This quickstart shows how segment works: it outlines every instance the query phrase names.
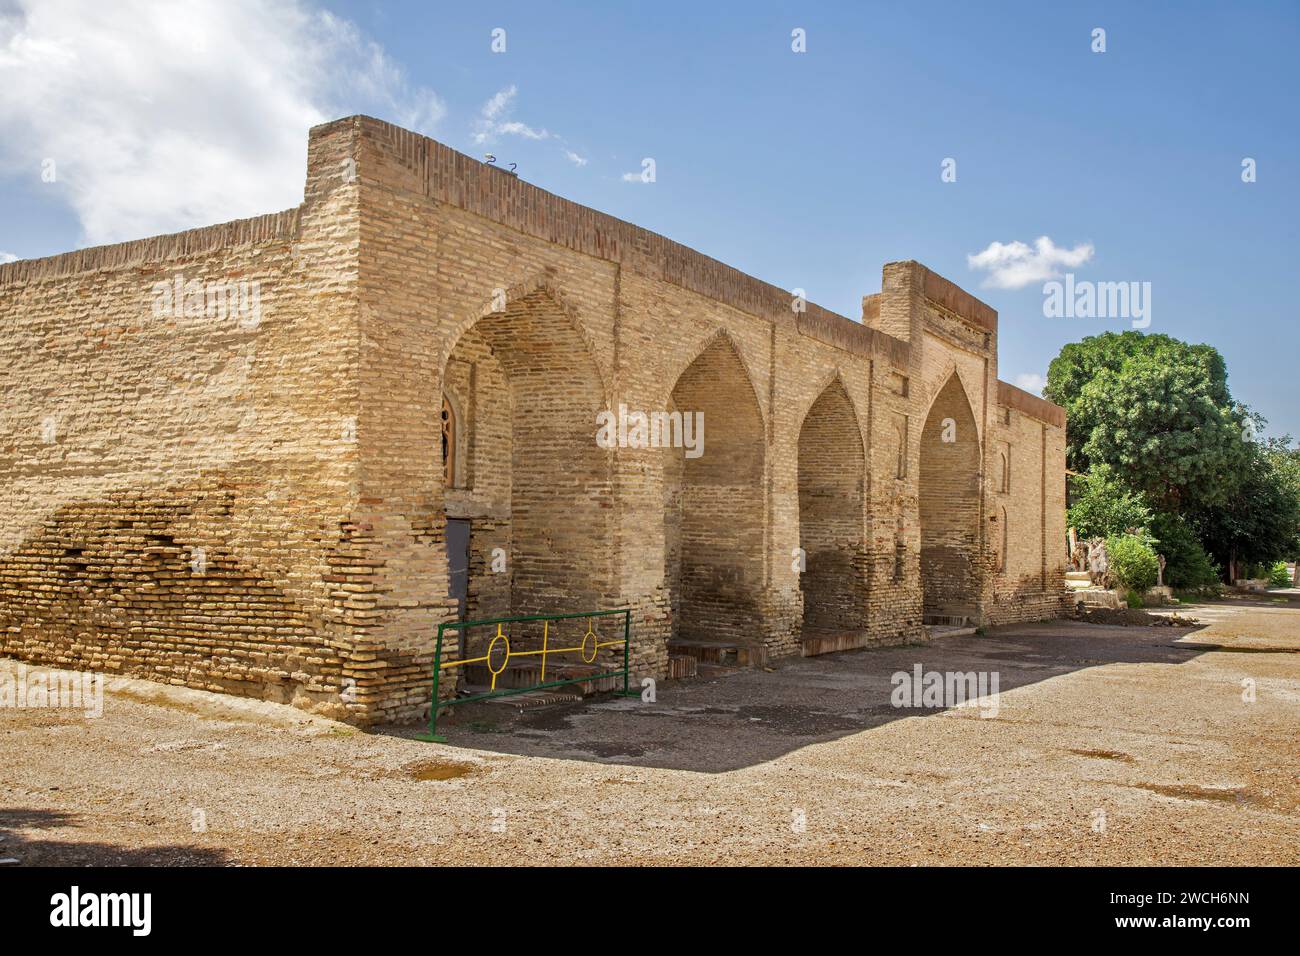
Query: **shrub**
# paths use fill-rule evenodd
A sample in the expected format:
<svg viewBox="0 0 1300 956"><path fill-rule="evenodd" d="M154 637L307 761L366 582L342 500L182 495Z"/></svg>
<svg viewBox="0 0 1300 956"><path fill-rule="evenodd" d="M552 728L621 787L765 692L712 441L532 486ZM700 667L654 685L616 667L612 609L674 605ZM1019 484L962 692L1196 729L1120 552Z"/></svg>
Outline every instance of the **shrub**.
<svg viewBox="0 0 1300 956"><path fill-rule="evenodd" d="M1141 538L1133 535L1116 535L1107 540L1107 551L1110 573L1122 588L1143 594L1157 583L1158 565L1155 553Z"/></svg>
<svg viewBox="0 0 1300 956"><path fill-rule="evenodd" d="M1268 570L1267 578L1268 580L1268 587L1277 588L1286 588L1292 586L1292 579L1285 562L1280 561L1273 564Z"/></svg>
<svg viewBox="0 0 1300 956"><path fill-rule="evenodd" d="M1142 595L1137 591L1133 590L1129 590L1126 595L1126 603L1128 608L1133 609L1140 609L1145 606Z"/></svg>
<svg viewBox="0 0 1300 956"><path fill-rule="evenodd" d="M1180 515L1165 512L1156 514L1152 522L1151 529L1156 541L1155 550L1166 557L1164 582L1174 588L1189 590L1214 589L1220 583L1219 570L1185 519Z"/></svg>

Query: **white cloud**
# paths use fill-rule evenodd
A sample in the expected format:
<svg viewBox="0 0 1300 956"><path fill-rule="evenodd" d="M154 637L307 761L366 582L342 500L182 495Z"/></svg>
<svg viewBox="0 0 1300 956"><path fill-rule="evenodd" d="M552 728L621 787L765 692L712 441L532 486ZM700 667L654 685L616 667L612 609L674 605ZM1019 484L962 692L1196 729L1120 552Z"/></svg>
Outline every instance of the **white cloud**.
<svg viewBox="0 0 1300 956"><path fill-rule="evenodd" d="M551 135L546 129L537 130L519 121L508 118L513 110L517 92L517 86L512 85L493 95L483 106L475 123L474 142L479 145L494 141L498 136L513 135L534 140L550 139Z"/></svg>
<svg viewBox="0 0 1300 956"><path fill-rule="evenodd" d="M482 110L482 118L494 120L509 108L517 94L517 89L516 85L511 86L498 92L486 102Z"/></svg>
<svg viewBox="0 0 1300 956"><path fill-rule="evenodd" d="M535 128L512 117L519 90L514 84L500 90L485 102L474 122L472 138L476 145L494 144L500 137L513 136L528 140L554 142L569 162L580 168L588 165L588 159L570 148L564 137L545 128Z"/></svg>
<svg viewBox="0 0 1300 956"><path fill-rule="evenodd" d="M1033 247L1019 241L1004 244L996 241L980 252L967 257L969 268L990 272L984 285L1003 289L1017 289L1061 276L1061 267L1075 268L1091 260L1095 250L1091 243L1080 243L1072 249L1057 247L1049 237L1042 236L1035 240Z"/></svg>
<svg viewBox="0 0 1300 956"><path fill-rule="evenodd" d="M1041 395L1042 390L1046 384L1046 379L1042 375L1034 373L1023 373L1016 376L1013 384L1019 388L1037 395Z"/></svg>
<svg viewBox="0 0 1300 956"><path fill-rule="evenodd" d="M18 256L5 251L0 251L0 264L2 264L17 261Z"/></svg>
<svg viewBox="0 0 1300 956"><path fill-rule="evenodd" d="M546 129L536 130L521 122L515 121L502 122L497 127L497 132L506 135L517 135L525 138L538 140L549 138L550 134Z"/></svg>
<svg viewBox="0 0 1300 956"><path fill-rule="evenodd" d="M146 0L15 0L0 9L0 172L39 180L43 159L54 159L58 180L47 186L79 216L85 242L93 244L147 236L284 209L301 203L308 127L350 113L367 112L427 133L446 112L435 92L412 84L379 45L364 38L354 24L308 6L308 0L193 0L185 4L160 4Z"/></svg>

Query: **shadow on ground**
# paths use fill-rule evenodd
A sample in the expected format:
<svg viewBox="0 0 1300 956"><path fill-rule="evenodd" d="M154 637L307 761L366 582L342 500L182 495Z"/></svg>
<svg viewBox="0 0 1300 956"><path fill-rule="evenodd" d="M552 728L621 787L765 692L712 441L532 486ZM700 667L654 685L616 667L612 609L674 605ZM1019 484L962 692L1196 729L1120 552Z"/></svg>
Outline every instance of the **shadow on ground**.
<svg viewBox="0 0 1300 956"><path fill-rule="evenodd" d="M942 638L926 643L777 661L772 670L739 670L726 676L659 683L656 703L605 696L578 703L522 711L501 701L464 705L439 718L439 729L451 745L492 752L580 760L710 773L727 772L774 759L799 748L869 730L903 718L936 715L946 708L896 708L891 702L895 672L911 672L918 663L924 671L997 673L1000 693L1083 669L1114 664L1156 663L1179 665L1213 649L1213 645L1180 648L1174 642L1201 627L1102 626L1066 621L996 627L984 635ZM380 732L413 737L419 728L387 727Z"/></svg>
<svg viewBox="0 0 1300 956"><path fill-rule="evenodd" d="M60 811L21 807L2 807L0 811L0 859L11 858L26 866L179 866L224 865L230 861L224 851L186 845L166 845L150 847L128 847L100 842L80 842L27 835L33 830L42 831L75 829L79 822L77 816Z"/></svg>

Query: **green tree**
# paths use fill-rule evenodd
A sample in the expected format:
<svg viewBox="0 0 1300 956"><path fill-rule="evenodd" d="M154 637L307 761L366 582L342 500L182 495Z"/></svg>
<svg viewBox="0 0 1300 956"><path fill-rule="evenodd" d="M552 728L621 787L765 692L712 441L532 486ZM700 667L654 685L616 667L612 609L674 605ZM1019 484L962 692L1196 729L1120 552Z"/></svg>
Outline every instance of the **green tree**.
<svg viewBox="0 0 1300 956"><path fill-rule="evenodd" d="M1279 438L1268 439L1264 446L1264 452L1275 469L1280 481L1288 487L1297 499L1300 499L1300 446L1292 447L1292 439L1290 435ZM1298 541L1289 558L1300 558L1300 541Z"/></svg>
<svg viewBox="0 0 1300 956"><path fill-rule="evenodd" d="M1144 495L1130 490L1117 480L1109 468L1103 465L1095 468L1087 475L1074 476L1070 482L1071 502L1068 509L1067 522L1083 539L1104 538L1125 533L1129 529L1145 529L1150 525L1153 515Z"/></svg>
<svg viewBox="0 0 1300 956"><path fill-rule="evenodd" d="M1245 442L1248 457L1239 485L1232 499L1220 505L1203 509L1192 518L1211 554L1227 568L1230 577L1238 576L1241 564L1268 564L1300 554L1300 450L1288 448L1289 438L1272 440L1264 444Z"/></svg>
<svg viewBox="0 0 1300 956"><path fill-rule="evenodd" d="M1165 335L1128 330L1122 333L1108 332L1065 345L1049 367L1044 395L1066 409L1069 424L1067 454L1068 466L1078 473L1090 472L1094 463L1084 448L1098 423L1096 412L1101 397L1094 394L1088 403L1083 400L1084 389L1104 372L1120 373L1129 361L1136 358L1159 358L1164 364L1199 368L1204 390L1215 406L1230 409L1232 404L1227 382L1226 363L1216 349L1208 345L1192 345Z"/></svg>
<svg viewBox="0 0 1300 956"><path fill-rule="evenodd" d="M1081 391L1077 403L1081 415L1092 424L1082 454L1094 465L1104 463L1123 476L1129 486L1144 493L1156 508L1175 511L1222 502L1230 496L1247 459L1244 411L1229 400L1215 382L1213 364L1202 351L1178 356L1172 348L1150 355L1134 355L1118 369L1102 369Z"/></svg>
<svg viewBox="0 0 1300 956"><path fill-rule="evenodd" d="M1213 587L1219 583L1219 571L1201 542L1195 531L1181 515L1167 512L1162 512L1155 515L1150 527L1155 543L1154 548L1157 553L1164 556L1167 563L1164 579L1166 584L1178 589L1197 589Z"/></svg>
<svg viewBox="0 0 1300 956"><path fill-rule="evenodd" d="M1130 331L1089 337L1065 346L1050 366L1044 394L1067 410L1067 459L1071 468L1089 475L1071 484L1070 522L1089 538L1140 527L1141 507L1155 512L1144 525L1168 560L1171 584L1197 588L1218 560L1234 578L1244 563L1265 564L1300 556L1300 449L1292 447L1289 437L1260 444L1253 440L1266 424L1262 417L1232 400L1223 358L1212 346L1188 344L1167 336Z"/></svg>

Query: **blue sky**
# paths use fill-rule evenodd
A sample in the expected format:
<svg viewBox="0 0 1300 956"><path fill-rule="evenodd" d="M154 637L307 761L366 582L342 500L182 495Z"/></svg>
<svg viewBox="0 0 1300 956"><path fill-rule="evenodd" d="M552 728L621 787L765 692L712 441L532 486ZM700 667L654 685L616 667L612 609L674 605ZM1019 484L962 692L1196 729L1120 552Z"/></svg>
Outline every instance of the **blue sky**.
<svg viewBox="0 0 1300 956"><path fill-rule="evenodd" d="M412 126L474 156L490 151L534 184L654 230L856 319L862 295L878 290L884 261L916 258L992 304L1001 314L1001 377L1031 386L1064 342L1130 325L1125 320L1044 318L1041 279L1016 288L985 285L993 277L967 261L991 244L1051 239L1056 248L1093 250L1072 272L1078 280L1150 282L1152 331L1213 344L1226 355L1234 394L1270 419L1269 433L1300 435L1294 284L1299 194L1300 3L1095 3L703 4L286 2L269 7L241 0L157 29L165 44L126 58L105 51L103 36L131 17L87 20L79 61L104 64L88 71L49 53L72 30L67 17L41 19L19 0L17 11L0 30L0 78L20 76L24 100L0 96L0 251L24 257L286 207L300 199L306 127L323 118L363 111ZM59 183L42 183L39 160L53 152L64 159ZM189 147L204 158L206 176L175 172ZM656 182L627 181L646 156L655 159ZM175 30L201 33L194 52L175 49ZM806 29L807 53L791 52L791 29ZM506 30L506 53L491 52L492 29ZM1244 157L1257 162L1257 182L1241 182ZM956 159L956 182L939 178L943 159ZM1095 27L1106 29L1106 52L1091 52ZM132 28L137 35L154 9L145 4Z"/></svg>

